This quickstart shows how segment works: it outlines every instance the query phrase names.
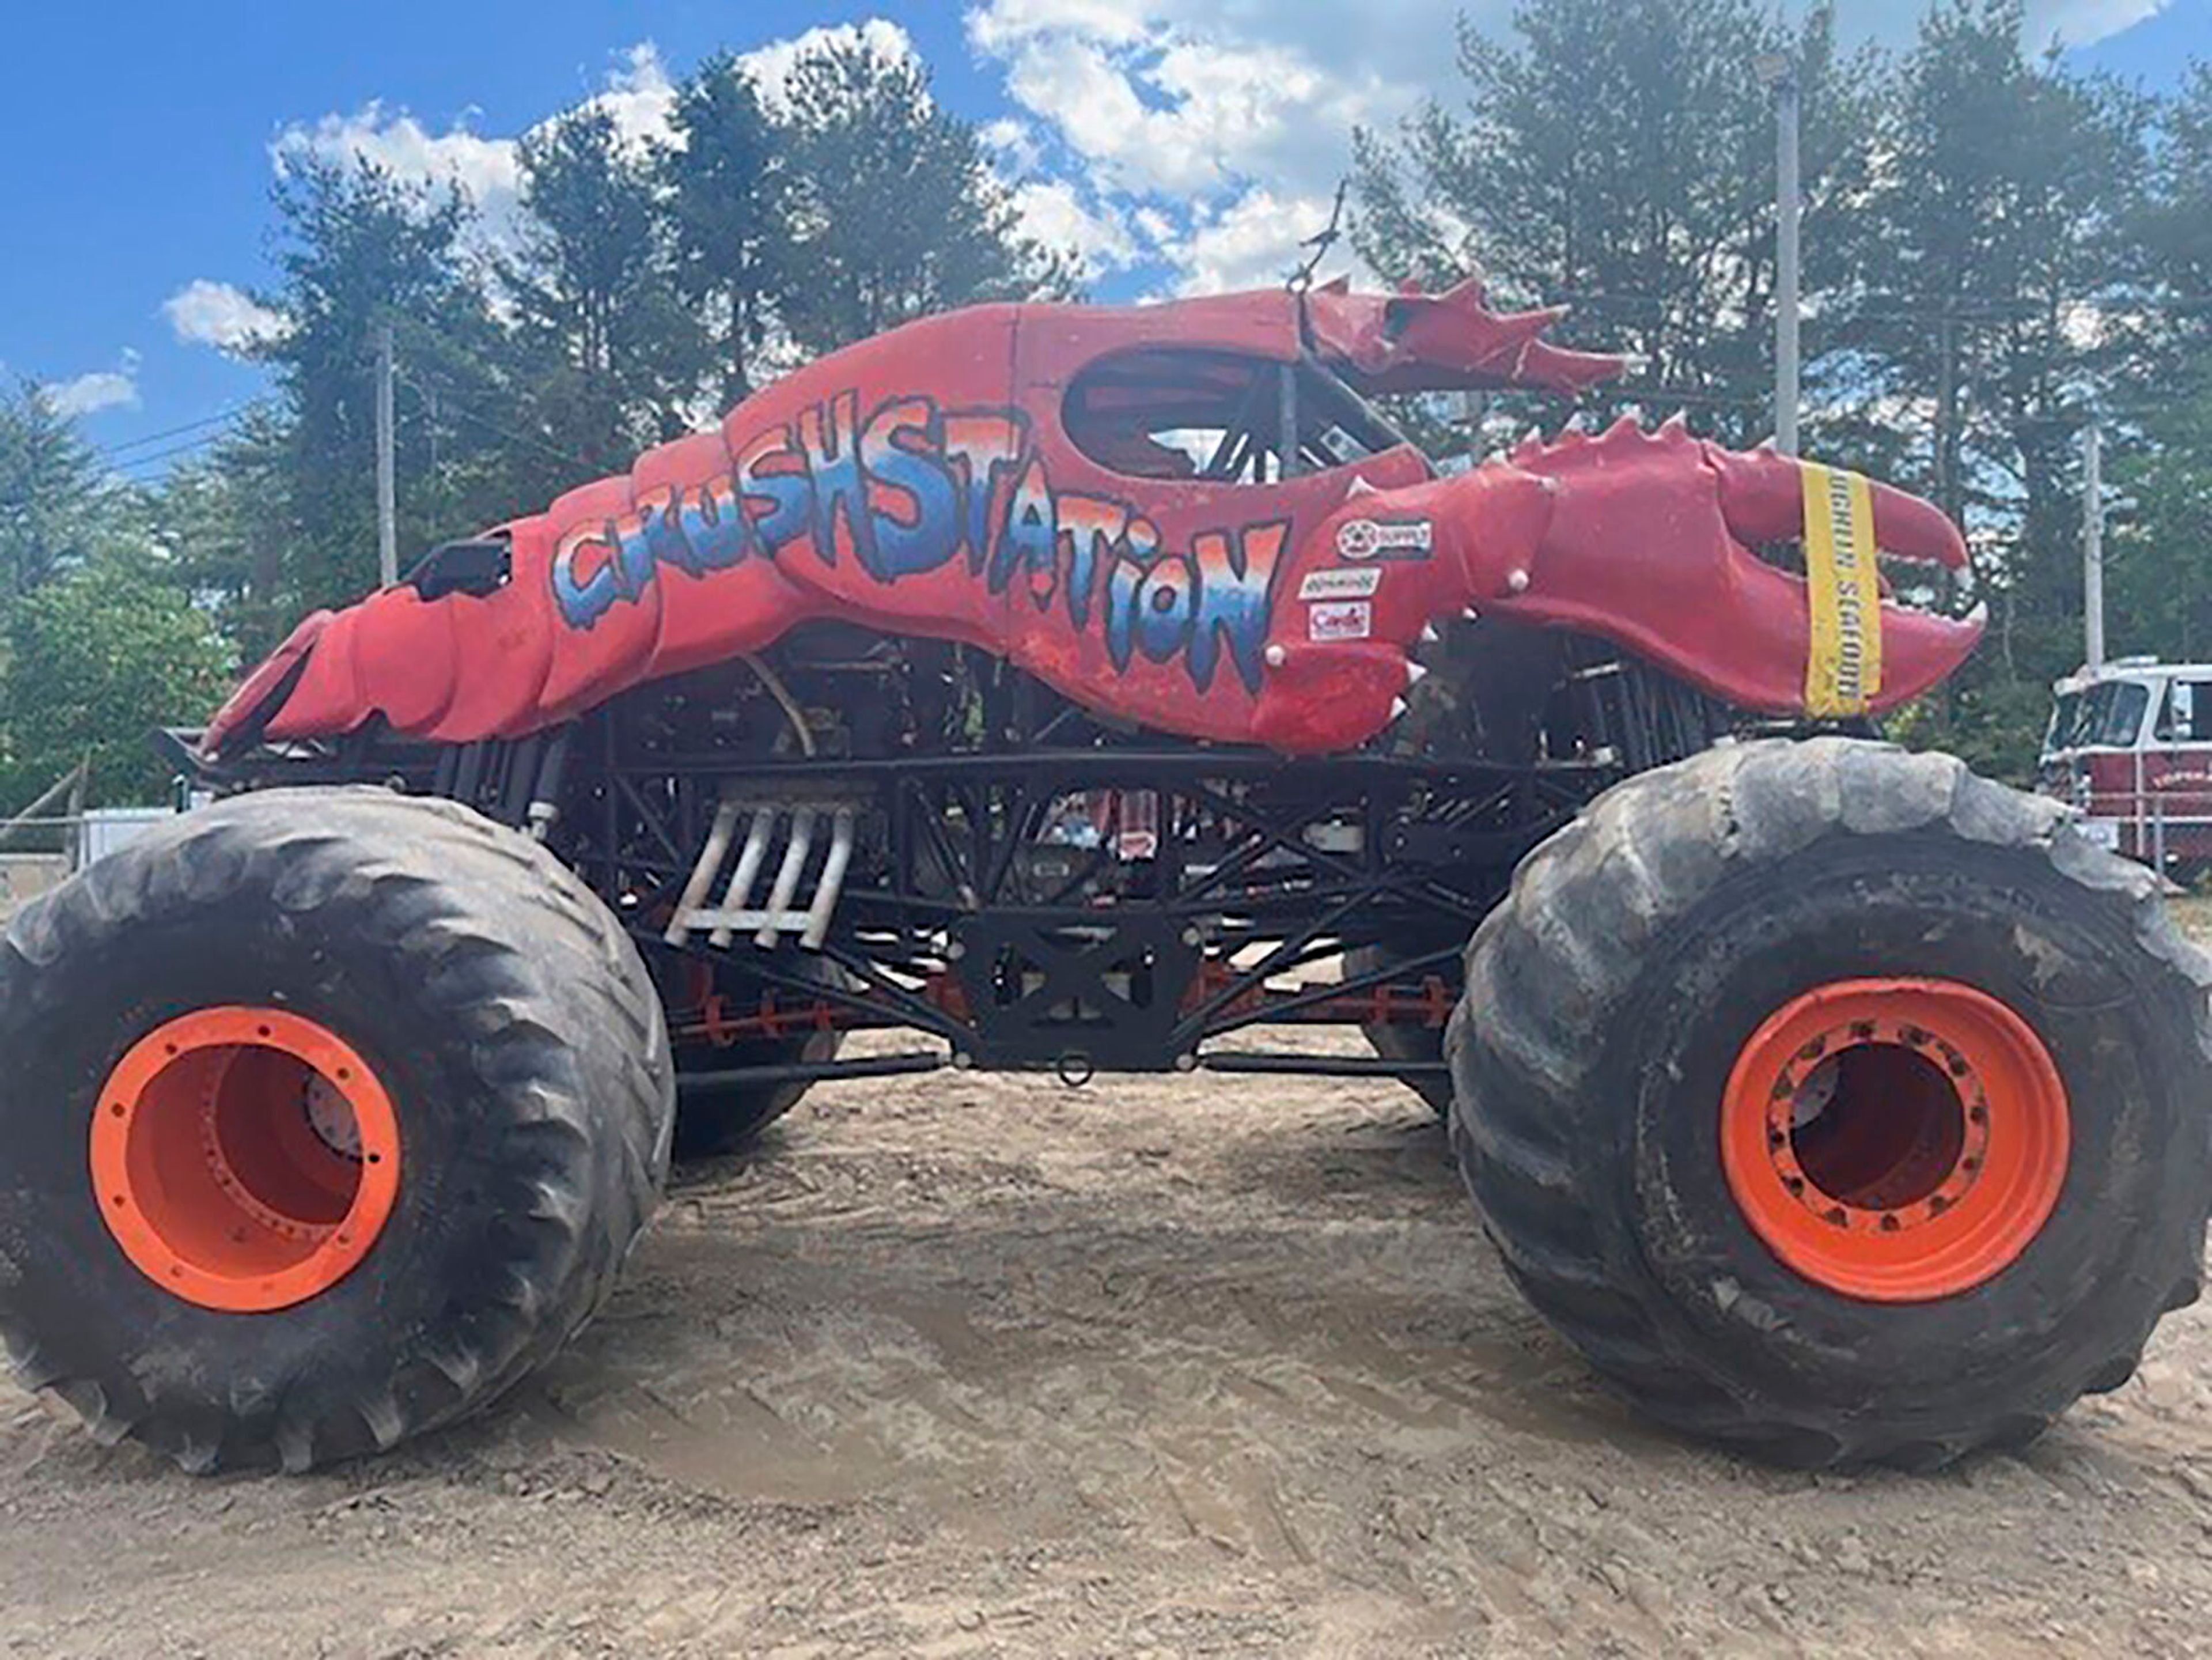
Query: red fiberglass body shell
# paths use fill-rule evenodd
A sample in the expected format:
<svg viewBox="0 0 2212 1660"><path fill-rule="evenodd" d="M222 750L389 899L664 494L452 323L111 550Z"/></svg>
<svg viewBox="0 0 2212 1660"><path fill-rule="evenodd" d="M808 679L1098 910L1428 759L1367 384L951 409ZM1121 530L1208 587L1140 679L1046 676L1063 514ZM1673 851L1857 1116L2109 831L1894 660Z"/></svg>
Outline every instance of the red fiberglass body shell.
<svg viewBox="0 0 2212 1660"><path fill-rule="evenodd" d="M1801 706L1808 635L1805 584L1752 555L1747 544L1796 536L1802 517L1797 464L1768 452L1730 453L1669 426L1564 437L1443 478L1410 447L1261 483L1122 472L1068 432L1068 388L1085 370L1171 349L1263 365L1313 361L1361 392L1522 384L1573 389L1614 372L1616 360L1559 350L1540 337L1555 313L1492 313L1472 283L1439 296L1267 291L1138 307L990 305L921 320L815 362L744 402L717 429L648 451L629 473L586 484L507 526L510 578L493 593L424 598L404 584L307 622L239 690L208 731L210 754L257 739L339 734L380 715L398 732L451 742L520 736L562 722L641 683L763 649L798 623L823 617L970 644L1005 656L1092 709L1168 733L1311 753L1355 745L1385 726L1409 680L1408 652L1428 622L1469 609L1606 635L1735 704L1780 712ZM1883 708L1925 690L1966 654L1980 628L1883 604ZM1885 551L1963 564L1957 532L1929 505L1876 485L1874 520Z"/></svg>

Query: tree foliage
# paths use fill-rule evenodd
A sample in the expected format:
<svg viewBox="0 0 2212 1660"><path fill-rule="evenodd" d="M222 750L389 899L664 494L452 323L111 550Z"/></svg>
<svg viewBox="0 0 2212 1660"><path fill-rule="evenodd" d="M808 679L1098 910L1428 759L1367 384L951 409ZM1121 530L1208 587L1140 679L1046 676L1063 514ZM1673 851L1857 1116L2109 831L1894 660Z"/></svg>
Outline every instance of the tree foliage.
<svg viewBox="0 0 2212 1660"><path fill-rule="evenodd" d="M593 472L611 471L650 442L681 433L700 356L699 331L679 301L672 265L673 244L651 159L624 142L608 112L587 105L526 136L520 147L522 216L519 255L501 264L501 283L515 307L515 356L523 370L521 391L553 444Z"/></svg>
<svg viewBox="0 0 2212 1660"><path fill-rule="evenodd" d="M155 722L201 720L228 676L232 654L159 550L153 533L154 504L144 493L118 483L43 392L27 386L0 400L0 812L12 812L88 758L97 799L131 800L159 788L167 770L153 763L146 736Z"/></svg>
<svg viewBox="0 0 2212 1660"><path fill-rule="evenodd" d="M708 58L679 90L665 144L628 136L605 106L589 103L536 127L519 144L520 200L495 222L459 188L408 182L370 161L285 153L273 192L276 282L254 299L278 320L253 350L271 370L272 392L150 496L116 485L69 423L33 388L0 398L0 808L29 795L89 754L96 800L146 794L161 782L143 739L152 724L204 719L228 668L264 655L307 610L353 600L376 581L374 365L387 331L397 363L398 530L403 563L439 540L540 508L565 489L626 465L641 447L708 423L769 375L919 313L978 300L1066 292L1068 267L1024 238L972 127L938 106L921 64L832 44L806 53L772 106L728 54Z"/></svg>
<svg viewBox="0 0 2212 1660"><path fill-rule="evenodd" d="M1762 53L1796 52L1807 88L1803 169L1813 283L1832 280L1847 263L1850 221L1864 202L1871 110L1861 89L1864 62L1837 63L1830 12L1818 9L1792 33L1753 0L1528 0L1516 13L1510 37L1490 36L1463 22L1457 54L1466 95L1460 109L1432 98L1394 138L1363 133L1356 143L1361 211L1355 234L1364 253L1385 273L1437 283L1479 269L1510 299L1573 305L1572 337L1633 354L1638 371L1615 398L1692 410L1708 428L1736 439L1758 435L1770 415L1766 376L1774 297L1772 128L1753 65Z"/></svg>
<svg viewBox="0 0 2212 1660"><path fill-rule="evenodd" d="M2021 0L1933 0L1916 42L1895 55L1840 50L1832 5L1784 25L1762 0L1522 0L1510 32L1459 31L1455 80L1395 131L1356 136L1357 245L1385 276L1438 283L1480 269L1506 301L1572 302L1568 338L1634 354L1629 380L1585 397L1583 413L1686 407L1701 429L1742 443L1768 430L1775 283L1772 124L1756 60L1790 52L1802 85L1808 445L1936 495L1966 520L1993 620L1990 645L1903 729L2017 775L2029 762L2051 678L2078 660L2079 431L2103 421L2124 496L2110 546L2113 649L2212 656L2212 582L2197 571L2212 516L2212 69L2196 65L2163 100L2024 51ZM597 104L548 120L520 146L520 198L494 219L458 190L408 184L368 162L287 155L274 193L276 280L258 299L280 321L257 350L271 370L271 394L152 496L118 485L41 393L0 394L0 804L94 752L104 789L140 793L156 781L131 758L147 725L204 715L223 664L262 654L306 609L353 599L375 581L373 364L386 329L398 356L401 556L524 512L720 411L798 362L927 312L980 300L1068 293L1070 264L1025 237L974 129L937 101L924 66L854 44L828 44L765 92L726 53L705 59L678 90L665 142L640 141ZM1568 413L1562 400L1504 398L1485 430Z"/></svg>
<svg viewBox="0 0 2212 1660"><path fill-rule="evenodd" d="M830 45L803 57L793 74L783 137L788 160L792 228L781 293L782 317L795 344L811 353L831 350L929 313L974 301L1064 294L1073 287L1070 268L1018 232L1013 204L989 173L975 130L936 106L921 66L858 42Z"/></svg>
<svg viewBox="0 0 2212 1660"><path fill-rule="evenodd" d="M207 615L158 567L123 556L111 556L73 569L13 604L5 619L6 661L0 672L0 716L6 739L0 798L19 806L81 763L89 763L88 798L102 804L159 800L167 792L172 771L147 740L156 725L200 723L222 694L233 660Z"/></svg>
<svg viewBox="0 0 2212 1660"><path fill-rule="evenodd" d="M52 577L85 561L105 540L104 508L110 493L97 458L42 390L27 383L0 398L0 606L21 599Z"/></svg>
<svg viewBox="0 0 2212 1660"><path fill-rule="evenodd" d="M803 55L774 109L727 54L708 58L679 88L665 144L627 136L605 107L591 103L543 123L519 144L520 202L495 224L458 189L405 183L371 162L288 156L275 193L279 281L257 300L283 320L260 351L275 370L276 397L201 465L180 471L165 517L189 569L211 582L243 644L265 645L271 618L356 598L375 580L373 398L379 332L391 329L398 363L399 538L403 565L436 541L539 508L565 489L624 466L643 447L710 422L765 375L927 309L1065 289L1066 268L1023 238L972 127L937 106L919 64L831 43Z"/></svg>
<svg viewBox="0 0 2212 1660"><path fill-rule="evenodd" d="M1462 28L1461 106L1432 100L1394 135L1362 134L1358 148L1361 249L1387 275L1429 280L1483 268L1511 299L1572 301L1575 337L1634 354L1632 380L1589 401L1688 407L1700 428L1739 442L1771 430L1775 177L1771 113L1754 71L1759 55L1787 50L1797 59L1803 101L1807 441L1830 458L1930 492L1967 524L1992 622L1989 644L1912 726L2015 777L2030 769L2052 678L2079 663L2080 433L2094 417L2107 423L2120 451L2140 452L2160 501L2158 550L2130 544L2138 570L2162 570L2163 607L2201 585L2174 569L2191 556L2181 485L2205 436L2179 419L2145 421L2209 361L2200 349L2212 240L2212 74L2200 65L2167 102L2026 51L2021 0L1935 0L1904 53L1838 55L1831 9L1815 7L1793 34L1750 0L1522 0L1509 37ZM2157 635L2152 614L2114 610L2114 626Z"/></svg>
<svg viewBox="0 0 2212 1660"><path fill-rule="evenodd" d="M764 109L757 89L732 57L723 52L707 58L679 89L672 119L675 139L659 155L676 290L692 314L709 354L707 391L720 405L732 406L754 390L757 360L770 339L780 289L787 277L793 169L779 128Z"/></svg>

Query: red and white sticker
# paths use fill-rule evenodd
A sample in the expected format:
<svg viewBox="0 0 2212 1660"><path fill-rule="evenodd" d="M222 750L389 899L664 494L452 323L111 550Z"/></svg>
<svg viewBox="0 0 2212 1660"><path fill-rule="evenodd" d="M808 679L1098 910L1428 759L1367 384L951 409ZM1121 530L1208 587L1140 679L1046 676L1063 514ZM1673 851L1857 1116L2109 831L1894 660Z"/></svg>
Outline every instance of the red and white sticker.
<svg viewBox="0 0 2212 1660"><path fill-rule="evenodd" d="M1372 630L1372 605L1368 600L1312 604L1308 613L1310 640L1316 642L1341 642L1369 639Z"/></svg>
<svg viewBox="0 0 2212 1660"><path fill-rule="evenodd" d="M1378 568L1370 566L1358 569L1334 568L1312 570L1304 576L1297 595L1301 601L1331 600L1371 598L1377 593L1383 572Z"/></svg>
<svg viewBox="0 0 2212 1660"><path fill-rule="evenodd" d="M1340 558L1358 562L1376 559L1426 559L1433 542L1433 528L1430 520L1389 521L1360 519L1342 523L1336 532L1336 549Z"/></svg>

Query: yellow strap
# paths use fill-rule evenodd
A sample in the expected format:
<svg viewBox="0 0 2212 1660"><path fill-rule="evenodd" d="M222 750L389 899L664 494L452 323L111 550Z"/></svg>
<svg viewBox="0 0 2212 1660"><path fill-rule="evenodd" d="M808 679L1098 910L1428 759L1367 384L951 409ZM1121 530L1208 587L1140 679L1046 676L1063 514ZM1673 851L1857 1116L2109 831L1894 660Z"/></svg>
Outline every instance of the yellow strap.
<svg viewBox="0 0 2212 1660"><path fill-rule="evenodd" d="M1811 610L1804 700L1809 714L1823 717L1863 714L1880 689L1881 678L1881 620L1871 494L1866 477L1849 471L1801 462L1805 520L1804 548Z"/></svg>

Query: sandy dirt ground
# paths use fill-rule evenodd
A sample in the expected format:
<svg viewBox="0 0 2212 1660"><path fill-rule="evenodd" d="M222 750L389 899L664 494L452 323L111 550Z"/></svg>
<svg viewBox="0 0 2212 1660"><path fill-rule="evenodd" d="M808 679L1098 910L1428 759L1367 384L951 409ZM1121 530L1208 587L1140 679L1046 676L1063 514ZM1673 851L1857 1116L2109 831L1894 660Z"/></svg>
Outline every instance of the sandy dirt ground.
<svg viewBox="0 0 2212 1660"><path fill-rule="evenodd" d="M1115 1080L1071 1091L1045 1079L945 1074L819 1089L758 1152L684 1177L609 1310L569 1353L486 1420L373 1462L305 1478L191 1480L129 1447L106 1450L0 1384L0 1652L45 1657L1111 1655L2092 1655L2212 1652L2212 1313L2170 1319L2136 1379L2021 1454L1984 1456L1936 1477L1782 1474L1684 1444L1637 1425L1516 1298L1484 1242L1426 1109L1395 1085L1316 1080Z"/></svg>

